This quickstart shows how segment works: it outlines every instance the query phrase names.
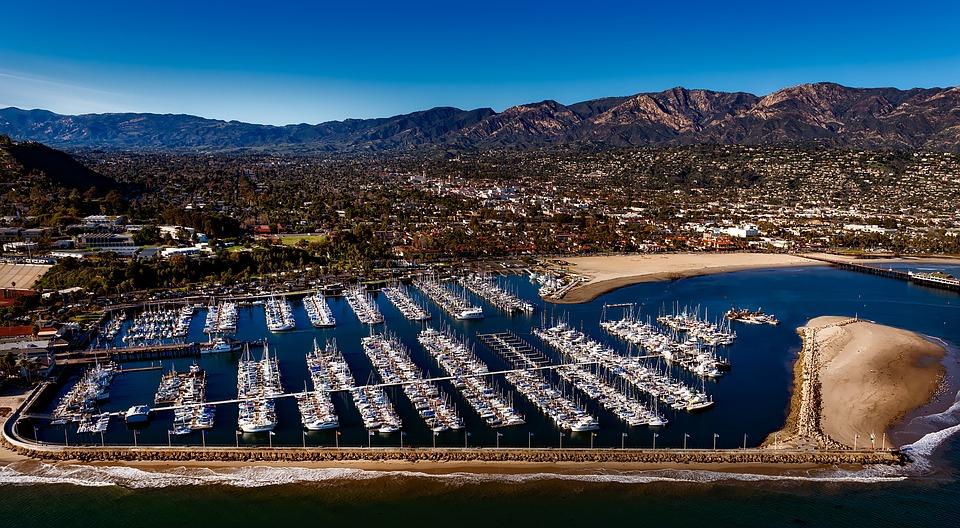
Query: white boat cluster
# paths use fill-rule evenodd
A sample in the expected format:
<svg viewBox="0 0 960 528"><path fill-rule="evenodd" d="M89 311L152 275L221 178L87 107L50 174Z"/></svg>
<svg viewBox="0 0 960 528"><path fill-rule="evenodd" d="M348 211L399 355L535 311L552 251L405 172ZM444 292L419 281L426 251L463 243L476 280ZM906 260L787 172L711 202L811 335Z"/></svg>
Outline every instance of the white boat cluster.
<svg viewBox="0 0 960 528"><path fill-rule="evenodd" d="M336 321L323 293L319 291L315 293L304 297L303 302L305 310L313 326L317 328L327 328L336 326Z"/></svg>
<svg viewBox="0 0 960 528"><path fill-rule="evenodd" d="M734 307L725 312L725 318L730 320L737 321L749 324L760 324L779 325L779 320L775 315L765 313L760 307L756 310L744 309Z"/></svg>
<svg viewBox="0 0 960 528"><path fill-rule="evenodd" d="M116 373L112 364L102 365L98 364L85 371L78 382L65 393L56 406L53 412L53 424L64 424L70 421L78 421L94 413L97 403L109 399L110 393L110 385Z"/></svg>
<svg viewBox="0 0 960 528"><path fill-rule="evenodd" d="M419 369L412 360L406 347L395 338L389 338L381 334L362 338L362 345L365 353L385 384L403 384L403 390L425 423L435 432L463 429L463 423L453 406L434 383L424 380Z"/></svg>
<svg viewBox="0 0 960 528"><path fill-rule="evenodd" d="M563 430L578 431L591 431L599 428L598 421L579 405L567 397L536 370L516 370L505 374L505 378L520 392ZM518 348L514 343L507 340L500 334L492 334L488 336L492 343L505 358L509 358L517 369L524 369L540 367L538 363L532 361L528 353Z"/></svg>
<svg viewBox="0 0 960 528"><path fill-rule="evenodd" d="M513 293L510 292L501 287L494 278L483 274L472 274L460 277L459 282L465 287L480 297L484 299L502 311L511 314L517 312L528 313L533 313L534 309L533 304L523 300Z"/></svg>
<svg viewBox="0 0 960 528"><path fill-rule="evenodd" d="M434 358L445 372L453 378L453 385L461 391L468 402L490 427L502 427L525 424L525 420L521 414L515 410L511 402L490 385L488 377L482 376L489 371L487 365L462 343L456 340L448 334L440 332L432 328L427 328L419 334L418 339L426 351Z"/></svg>
<svg viewBox="0 0 960 528"><path fill-rule="evenodd" d="M112 343L120 332L121 329L124 322L127 318L127 314L123 311L119 311L115 316L111 317L101 330L101 334L108 343Z"/></svg>
<svg viewBox="0 0 960 528"><path fill-rule="evenodd" d="M328 342L322 350L314 340L314 349L306 354L306 362L313 387L313 391L306 391L296 397L303 425L308 430L321 430L337 428L340 424L331 398L330 391L350 388L352 384L349 370L335 346L332 342Z"/></svg>
<svg viewBox="0 0 960 528"><path fill-rule="evenodd" d="M698 308L692 311L686 307L682 310L677 310L671 314L660 315L657 319L658 323L666 327L679 332L685 332L687 336L697 339L701 343L712 346L731 345L736 338L736 333L729 327L729 321L715 323L708 320L705 311L702 317Z"/></svg>
<svg viewBox="0 0 960 528"><path fill-rule="evenodd" d="M239 405L239 416L238 423L241 430L248 433L272 431L277 423L274 398L283 394L281 383L278 359L269 355L269 346L265 344L263 358L258 361L253 360L247 348L238 365L238 399L242 399Z"/></svg>
<svg viewBox="0 0 960 528"><path fill-rule="evenodd" d="M688 337L685 341L680 341L648 322L642 322L628 317L618 320L601 322L601 327L609 333L624 340L639 346L650 353L659 355L672 364L676 364L696 375L703 377L715 378L721 376L729 366L728 362L717 357L714 349L705 349L696 338Z"/></svg>
<svg viewBox="0 0 960 528"><path fill-rule="evenodd" d="M127 346L153 344L187 337L196 306L187 305L178 309L148 308L135 317L122 339Z"/></svg>
<svg viewBox="0 0 960 528"><path fill-rule="evenodd" d="M265 304L265 312L267 327L269 331L274 332L288 331L296 328L296 324L291 303L284 297L279 298L275 297L270 297Z"/></svg>
<svg viewBox="0 0 960 528"><path fill-rule="evenodd" d="M558 374L566 381L571 384L588 397L594 399L602 406L630 426L659 426L666 425L667 419L648 407L633 395L632 386L621 381L620 387L615 386L609 374L603 375L596 373L587 366L570 366L557 369Z"/></svg>
<svg viewBox="0 0 960 528"><path fill-rule="evenodd" d="M392 286L382 288L382 291L388 300L403 314L406 319L413 321L423 321L428 320L432 317L428 310L421 306L412 299L404 286L399 284Z"/></svg>
<svg viewBox="0 0 960 528"><path fill-rule="evenodd" d="M560 298L578 282L567 278L561 277L552 273L546 273L538 274L534 272L530 272L530 279L532 283L541 285L537 293L543 298L554 297Z"/></svg>
<svg viewBox="0 0 960 528"><path fill-rule="evenodd" d="M196 430L213 428L214 423L215 409L214 405L206 405L206 377L204 372L198 365L193 364L187 373L183 373L172 370L161 377L161 381L155 396L155 404L167 404L176 406L174 412L173 428L170 432L177 435L186 434Z"/></svg>
<svg viewBox="0 0 960 528"><path fill-rule="evenodd" d="M581 363L596 362L631 384L637 389L678 410L696 411L711 406L713 402L704 391L694 389L644 364L641 358L634 356L624 356L592 339L581 332L570 329L564 322L546 329L535 329L533 333L552 346L574 362Z"/></svg>
<svg viewBox="0 0 960 528"><path fill-rule="evenodd" d="M110 413L105 412L98 414L87 414L82 416L79 422L77 432L80 433L102 433L106 431L109 425Z"/></svg>
<svg viewBox="0 0 960 528"><path fill-rule="evenodd" d="M426 276L415 280L413 284L425 294L429 298L454 318L459 320L472 319L479 319L484 317L482 307L474 306L467 300L466 295L462 292L458 295L431 276Z"/></svg>
<svg viewBox="0 0 960 528"><path fill-rule="evenodd" d="M357 316L359 320L362 324L373 325L384 323L384 319L371 295L366 290L362 285L356 285L345 290L344 296L348 304Z"/></svg>
<svg viewBox="0 0 960 528"><path fill-rule="evenodd" d="M400 430L402 423L398 414L382 387L362 386L352 389L351 394L354 402L361 415L365 427L371 432L375 430L381 433L392 433Z"/></svg>
<svg viewBox="0 0 960 528"><path fill-rule="evenodd" d="M226 302L219 304L209 305L205 321L204 332L210 334L234 334L237 330L237 318L238 316L236 303L230 302Z"/></svg>

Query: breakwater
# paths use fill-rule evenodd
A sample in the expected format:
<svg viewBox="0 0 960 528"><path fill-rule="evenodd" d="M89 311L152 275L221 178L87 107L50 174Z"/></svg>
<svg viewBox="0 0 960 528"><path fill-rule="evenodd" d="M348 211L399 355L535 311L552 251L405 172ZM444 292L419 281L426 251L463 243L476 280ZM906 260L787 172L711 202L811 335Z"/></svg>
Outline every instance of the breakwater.
<svg viewBox="0 0 960 528"><path fill-rule="evenodd" d="M9 448L24 456L43 460L97 462L136 461L141 462L166 461L237 462L335 462L341 461L386 462L568 463L692 464L849 465L903 465L907 460L902 454L891 451L855 451L849 450L823 451L752 449L704 450L662 449L620 449L614 448L592 449L569 448L559 449L437 448L284 448L114 447L78 447L15 445L5 442Z"/></svg>

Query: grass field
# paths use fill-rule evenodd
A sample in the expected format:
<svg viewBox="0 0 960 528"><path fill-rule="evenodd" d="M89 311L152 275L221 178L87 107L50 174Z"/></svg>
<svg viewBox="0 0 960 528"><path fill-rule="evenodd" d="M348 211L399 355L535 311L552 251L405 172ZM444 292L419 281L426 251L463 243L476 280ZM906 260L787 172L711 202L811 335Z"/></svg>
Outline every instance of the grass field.
<svg viewBox="0 0 960 528"><path fill-rule="evenodd" d="M293 235L282 235L280 238L282 244L289 246L296 246L300 240L304 240L308 243L319 242L325 239L327 235L305 235L295 234Z"/></svg>

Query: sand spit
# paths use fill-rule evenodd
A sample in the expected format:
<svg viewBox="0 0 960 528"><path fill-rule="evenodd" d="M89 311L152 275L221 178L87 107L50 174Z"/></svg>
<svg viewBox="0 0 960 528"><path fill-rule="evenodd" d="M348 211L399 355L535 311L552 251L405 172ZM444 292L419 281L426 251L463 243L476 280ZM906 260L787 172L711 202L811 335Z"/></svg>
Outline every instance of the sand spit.
<svg viewBox="0 0 960 528"><path fill-rule="evenodd" d="M945 353L944 348L927 340L915 333L854 318L829 316L814 318L798 330L803 340L803 346L795 368L795 384L790 413L784 429L768 438L767 447L836 449L851 448L893 447L888 434L890 428L912 411L930 401L942 381L945 370L941 362Z"/></svg>

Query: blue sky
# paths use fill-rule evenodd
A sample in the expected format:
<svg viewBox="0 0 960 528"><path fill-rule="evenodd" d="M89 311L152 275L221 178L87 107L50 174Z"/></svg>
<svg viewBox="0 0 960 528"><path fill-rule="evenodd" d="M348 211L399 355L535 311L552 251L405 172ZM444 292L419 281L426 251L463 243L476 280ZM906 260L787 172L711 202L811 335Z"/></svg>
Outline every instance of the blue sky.
<svg viewBox="0 0 960 528"><path fill-rule="evenodd" d="M960 3L808 2L565 2L482 1L410 2L349 1L332 3L272 1L54 2L32 0L5 4L0 29L0 107L44 108L63 113L127 111L194 114L208 117L276 124L387 116L441 105L502 108L550 98L567 104L596 97L662 90L675 86L768 93L784 86L827 80L854 86L952 86L960 83Z"/></svg>

